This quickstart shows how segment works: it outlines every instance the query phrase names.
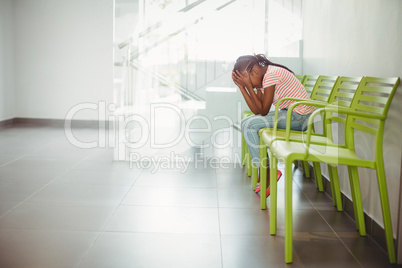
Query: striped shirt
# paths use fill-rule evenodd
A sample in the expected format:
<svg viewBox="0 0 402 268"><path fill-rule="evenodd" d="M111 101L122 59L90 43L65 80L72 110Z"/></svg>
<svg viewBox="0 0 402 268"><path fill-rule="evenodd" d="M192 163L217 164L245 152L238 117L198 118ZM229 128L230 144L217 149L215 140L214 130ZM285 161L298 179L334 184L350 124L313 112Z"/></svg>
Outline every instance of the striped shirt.
<svg viewBox="0 0 402 268"><path fill-rule="evenodd" d="M307 92L295 75L283 68L275 66L270 65L267 69L266 73L263 78L262 86L265 88L270 86L275 85L275 92L273 102L272 104L275 105L280 99L288 97L292 98L296 98L309 100L310 99ZM299 114L308 114L313 113L314 107L305 105L298 105L293 110ZM287 108L292 104L296 102L288 100L280 103L279 109L283 109Z"/></svg>

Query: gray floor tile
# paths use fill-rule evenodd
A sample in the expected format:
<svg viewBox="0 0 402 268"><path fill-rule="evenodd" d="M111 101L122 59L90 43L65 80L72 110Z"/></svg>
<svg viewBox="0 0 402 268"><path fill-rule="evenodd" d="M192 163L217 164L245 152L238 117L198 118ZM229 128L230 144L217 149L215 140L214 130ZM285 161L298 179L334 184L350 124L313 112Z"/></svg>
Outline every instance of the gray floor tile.
<svg viewBox="0 0 402 268"><path fill-rule="evenodd" d="M362 237L355 231L350 232L337 232L337 234L345 245L348 248L363 267L401 267L401 265L393 265L389 264L388 259L387 253L379 248L378 244L369 237Z"/></svg>
<svg viewBox="0 0 402 268"><path fill-rule="evenodd" d="M271 267L288 267L290 266L284 263L284 241L282 237L271 236L266 234L264 235L222 235L222 251L223 267L239 268L250 267L258 268ZM296 266L298 265L291 265L291 267Z"/></svg>
<svg viewBox="0 0 402 268"><path fill-rule="evenodd" d="M318 231L314 232L295 232L293 238L293 253L294 263L298 264L303 264L304 267L346 267L350 268L357 267L361 267L361 264L357 261L353 255L343 244L333 232L323 232Z"/></svg>
<svg viewBox="0 0 402 268"><path fill-rule="evenodd" d="M80 265L80 268L124 267L153 268L161 267L172 268L186 268L190 267L195 268L199 267L218 268L222 267L221 263L220 244L220 239L218 235L161 234L141 233L103 233Z"/></svg>
<svg viewBox="0 0 402 268"><path fill-rule="evenodd" d="M136 206L121 206L115 213L105 229L108 231L135 232L140 233L182 233L205 234L219 234L219 225L218 208L199 208L177 207Z"/></svg>
<svg viewBox="0 0 402 268"><path fill-rule="evenodd" d="M215 174L203 173L183 173L185 174L177 173L145 173L145 172L140 175L135 184L135 186L165 187L176 187L180 188L191 187L216 187L216 178Z"/></svg>
<svg viewBox="0 0 402 268"><path fill-rule="evenodd" d="M86 149L80 148L67 139L63 128L22 124L0 129L0 267L148 267L351 267L397 267L389 265L386 252L369 237L360 237L356 231L355 222L345 213L336 211L329 196L317 191L315 183L303 177L297 168L293 175L293 208L294 232L293 247L294 259L291 265L284 264L284 178L278 181L278 198L277 235L269 235L269 206L271 198L267 198L268 210L260 210L260 197L251 190L251 178L246 175L245 168L236 163L220 168L211 159L201 158L199 162L174 164L140 166L141 162L126 162L114 161L114 148L100 148ZM72 131L78 140L85 142L97 140L99 132L94 128L76 128ZM180 145L176 153L192 157L202 151L198 149ZM158 157L167 156L172 149L160 150L143 148L142 152ZM226 156L230 150L216 150L217 156ZM215 154L211 149L208 154Z"/></svg>
<svg viewBox="0 0 402 268"><path fill-rule="evenodd" d="M55 231L49 230L27 230L5 229L0 229L0 241L2 241L0 247L0 267L42 268L50 268L55 267L66 268L75 267L81 262L87 251L91 248L99 233L89 232Z"/></svg>
<svg viewBox="0 0 402 268"><path fill-rule="evenodd" d="M55 203L70 204L88 206L112 206L117 205L121 202L131 186L117 186L95 185L84 185L62 184L49 184L27 200L27 202L40 203Z"/></svg>
<svg viewBox="0 0 402 268"><path fill-rule="evenodd" d="M45 184L33 183L1 183L0 186L0 202L6 201L11 202L21 202L33 195L45 186Z"/></svg>
<svg viewBox="0 0 402 268"><path fill-rule="evenodd" d="M24 157L24 154L6 154L2 152L2 154L0 156L0 167L1 167L7 164L19 159L20 158Z"/></svg>
<svg viewBox="0 0 402 268"><path fill-rule="evenodd" d="M312 209L294 209L292 214L293 216L293 232L324 232L333 233L332 229L316 210ZM284 230L285 226L285 215L284 210L280 209L278 213L277 221L279 230Z"/></svg>
<svg viewBox="0 0 402 268"><path fill-rule="evenodd" d="M306 194L302 191L300 189L297 184L298 183L293 182L292 187L292 200L293 200L292 204L293 208L313 209L313 204ZM278 209L284 209L285 207L285 187L284 178L282 177L278 182L278 186L277 203ZM269 207L271 197L270 196L267 200L267 207ZM322 195L320 194L324 195L326 194L320 193L318 194Z"/></svg>
<svg viewBox="0 0 402 268"><path fill-rule="evenodd" d="M76 184L102 185L119 186L129 186L133 185L139 175L140 175L141 171L136 172L124 171L119 171L107 170L103 171L95 170L69 170L56 179L55 183Z"/></svg>
<svg viewBox="0 0 402 268"><path fill-rule="evenodd" d="M111 217L115 210L115 207L91 207L68 205L63 205L51 203L27 203L25 202L7 213L0 218L0 229L29 229L52 230L63 230L86 231L101 231L102 229Z"/></svg>
<svg viewBox="0 0 402 268"><path fill-rule="evenodd" d="M63 160L59 158L51 157L41 157L25 156L27 157L20 158L4 166L3 165L3 169L8 170L12 169L16 170L21 169L37 169L47 171L61 171L59 172L65 171L73 167L78 164L80 160L74 159L67 160Z"/></svg>
<svg viewBox="0 0 402 268"><path fill-rule="evenodd" d="M6 201L1 201L0 204L0 217L19 204L20 204L20 202Z"/></svg>
<svg viewBox="0 0 402 268"><path fill-rule="evenodd" d="M338 212L335 208L331 208L333 209L327 210L320 209L318 210L320 214L331 227L335 232L355 232L357 233L355 221L346 213L342 212Z"/></svg>
<svg viewBox="0 0 402 268"><path fill-rule="evenodd" d="M131 167L129 162L121 161L99 160L85 160L81 162L80 163L72 169L77 170L98 171L124 171L128 172L130 171L134 172L138 172L138 169L135 169L132 165Z"/></svg>
<svg viewBox="0 0 402 268"><path fill-rule="evenodd" d="M247 177L241 170L239 173L234 173L218 172L216 173L217 183L217 187L220 188L241 188L252 189L252 185L251 178Z"/></svg>
<svg viewBox="0 0 402 268"><path fill-rule="evenodd" d="M64 173L64 171L56 170L46 170L35 168L23 168L21 169L11 168L7 166L2 166L4 167L0 167L0 183L32 183L47 184L55 179L59 176Z"/></svg>
<svg viewBox="0 0 402 268"><path fill-rule="evenodd" d="M157 164L147 164L147 165L139 163L133 163L133 166L138 167L142 167L144 173L178 173L182 174L187 173L187 174L198 173L202 173L215 174L218 169L210 166L207 161L203 162L204 161L198 162L189 162L167 163L163 165L161 160L161 163Z"/></svg>
<svg viewBox="0 0 402 268"><path fill-rule="evenodd" d="M269 212L266 210L261 210L258 208L219 208L219 217L221 233L222 234L253 235L269 235Z"/></svg>
<svg viewBox="0 0 402 268"><path fill-rule="evenodd" d="M218 207L217 192L217 188L189 187L185 188L171 187L160 187L134 186L128 193L122 203L124 205L160 206L169 206L202 207Z"/></svg>
<svg viewBox="0 0 402 268"><path fill-rule="evenodd" d="M219 174L229 174L227 173L234 174L241 174L245 175L246 174L246 170L245 166L241 165L241 163L240 162L236 162L234 163L230 163L230 165L224 166L221 168L216 169L216 173Z"/></svg>
<svg viewBox="0 0 402 268"><path fill-rule="evenodd" d="M224 208L260 208L260 200L259 195L255 193L251 188L218 188L218 199L219 207Z"/></svg>

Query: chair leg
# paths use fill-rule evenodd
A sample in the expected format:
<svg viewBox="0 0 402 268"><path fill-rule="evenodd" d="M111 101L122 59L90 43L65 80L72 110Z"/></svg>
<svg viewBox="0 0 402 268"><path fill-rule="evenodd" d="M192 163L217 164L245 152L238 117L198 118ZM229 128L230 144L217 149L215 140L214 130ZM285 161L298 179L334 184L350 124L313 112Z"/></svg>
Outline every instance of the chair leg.
<svg viewBox="0 0 402 268"><path fill-rule="evenodd" d="M396 263L396 257L394 241L393 236L392 224L389 203L388 194L384 166L382 161L378 161L381 162L377 164L377 175L379 190L383 218L386 241L388 251L389 261L392 264Z"/></svg>
<svg viewBox="0 0 402 268"><path fill-rule="evenodd" d="M271 236L276 234L277 224L277 180L275 179L277 176L277 167L278 161L271 152L269 152L270 166L270 178L275 178L271 180L270 181L270 232ZM266 191L267 186L266 185L262 185L261 191ZM265 188L262 187L265 186Z"/></svg>
<svg viewBox="0 0 402 268"><path fill-rule="evenodd" d="M352 201L355 215L356 229L359 230L359 219L356 214L356 203L353 201L356 199L355 196L354 186L352 177L352 173L348 165L348 171L350 186L351 189Z"/></svg>
<svg viewBox="0 0 402 268"><path fill-rule="evenodd" d="M330 176L331 187L332 193L332 197L334 201L334 206L336 206L338 211L343 211L343 207L342 204L340 187L338 174L337 167L337 166L328 165L328 168Z"/></svg>
<svg viewBox="0 0 402 268"><path fill-rule="evenodd" d="M310 178L310 174L309 165L308 161L302 161L302 164L305 176L307 177L305 178Z"/></svg>
<svg viewBox="0 0 402 268"><path fill-rule="evenodd" d="M247 146L245 142L245 139L243 134L241 134L242 136L242 140L241 144L242 148L242 165L244 166L246 162L246 146Z"/></svg>
<svg viewBox="0 0 402 268"><path fill-rule="evenodd" d="M248 147L246 145L246 168L247 176L251 176L252 174L251 158Z"/></svg>
<svg viewBox="0 0 402 268"><path fill-rule="evenodd" d="M292 205L292 167L291 162L287 161L285 163L285 263L291 263L292 261L293 237L293 228Z"/></svg>
<svg viewBox="0 0 402 268"><path fill-rule="evenodd" d="M251 163L252 169L252 186L255 191L258 180L258 170L257 166L253 163Z"/></svg>
<svg viewBox="0 0 402 268"><path fill-rule="evenodd" d="M365 225L363 208L361 194L359 179L357 167L348 166L348 170L350 181L354 209L356 225L357 230L359 230L359 234L362 236L366 236L366 230Z"/></svg>
<svg viewBox="0 0 402 268"><path fill-rule="evenodd" d="M334 207L335 206L337 206L337 202L334 189L335 188L334 185L333 175L333 171L330 165L328 163L327 168L328 166L328 171L330 180L331 190L333 202Z"/></svg>
<svg viewBox="0 0 402 268"><path fill-rule="evenodd" d="M323 192L323 185L321 171L321 167L319 162L313 162L313 166L314 170L315 180L317 188L320 192Z"/></svg>
<svg viewBox="0 0 402 268"><path fill-rule="evenodd" d="M267 148L265 144L261 138L260 141L260 183L261 187L260 194L260 205L261 209L266 209L266 198L267 178L267 165L268 161L267 156Z"/></svg>
<svg viewBox="0 0 402 268"><path fill-rule="evenodd" d="M298 160L295 160L293 164L294 164L296 170L298 168L299 164Z"/></svg>

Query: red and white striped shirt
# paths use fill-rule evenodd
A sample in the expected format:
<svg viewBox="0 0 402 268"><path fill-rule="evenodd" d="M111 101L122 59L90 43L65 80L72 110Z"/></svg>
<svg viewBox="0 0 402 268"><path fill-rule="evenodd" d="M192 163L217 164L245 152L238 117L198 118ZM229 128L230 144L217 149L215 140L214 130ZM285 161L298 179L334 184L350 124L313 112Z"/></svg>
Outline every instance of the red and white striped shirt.
<svg viewBox="0 0 402 268"><path fill-rule="evenodd" d="M266 73L263 78L262 86L265 88L276 84L275 89L274 99L272 104L275 105L280 99L288 97L292 98L296 98L309 100L310 99L307 92L303 86L297 78L292 73L285 69L277 66L270 65L267 69ZM305 105L300 105L295 107L294 111L300 114L308 114L313 113L314 107ZM280 102L279 109L284 109L288 107L296 101L289 101Z"/></svg>

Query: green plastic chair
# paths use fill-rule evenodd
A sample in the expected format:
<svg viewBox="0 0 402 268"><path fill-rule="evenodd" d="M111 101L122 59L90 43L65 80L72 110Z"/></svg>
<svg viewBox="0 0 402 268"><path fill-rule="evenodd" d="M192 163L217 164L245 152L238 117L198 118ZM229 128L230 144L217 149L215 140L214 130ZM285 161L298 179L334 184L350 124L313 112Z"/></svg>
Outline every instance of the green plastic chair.
<svg viewBox="0 0 402 268"><path fill-rule="evenodd" d="M292 200L292 163L296 160L319 162L335 165L348 165L348 170L352 195L357 228L361 236L366 235L358 172L358 167L376 169L380 198L389 262L396 263L396 257L387 189L383 157L383 136L385 120L393 97L400 82L400 78L384 78L364 77L360 83L351 104L350 109L332 104L314 111L309 120L306 142L290 141L290 131L286 130L286 140L275 140L271 145L272 158L270 160L272 171L276 172L278 159L284 162L285 166L285 263L292 263L293 233ZM311 143L313 121L315 116L322 113L326 113L326 120L338 117L345 121L345 144L340 146L315 144ZM354 134L355 129L375 136L375 160L367 160L356 155ZM272 236L276 233L276 209L271 201L270 219ZM276 180L271 181L271 200L276 197L277 185ZM291 125L289 119L286 127ZM340 117L341 113L345 118ZM293 111L289 108L289 113Z"/></svg>
<svg viewBox="0 0 402 268"><path fill-rule="evenodd" d="M316 88L312 93L312 100L303 102L316 107L324 107L329 103L336 104L345 107L350 107L351 102L357 88L361 80L361 77L339 77L321 76L316 83ZM270 128L263 128L259 132L261 143L261 148L266 147L270 147L273 141L278 139L285 140L286 136L286 131L282 129ZM334 205L339 211L343 211L339 187L332 184L338 181L338 174L336 169L329 165L328 168L330 175L331 188ZM313 143L322 144L332 144L332 135L331 124L327 124L327 126L323 128L323 133L321 134L314 133L311 140ZM318 190L323 190L320 164L317 162L313 162L314 171ZM295 141L301 141L305 140L306 132L290 131L290 140ZM266 209L266 202L265 198L267 185L265 183L261 185L261 209ZM289 98L285 98L277 102L277 107L279 107L281 101L287 100ZM266 171L263 174L264 183L265 181ZM344 123L340 118L336 121L339 122ZM325 122L325 117L323 117L321 121ZM307 161L302 161L303 164L308 163ZM276 202L276 201L271 198L271 202ZM265 150L261 150L263 155ZM308 170L308 166L304 169ZM333 118L329 120L335 120Z"/></svg>

